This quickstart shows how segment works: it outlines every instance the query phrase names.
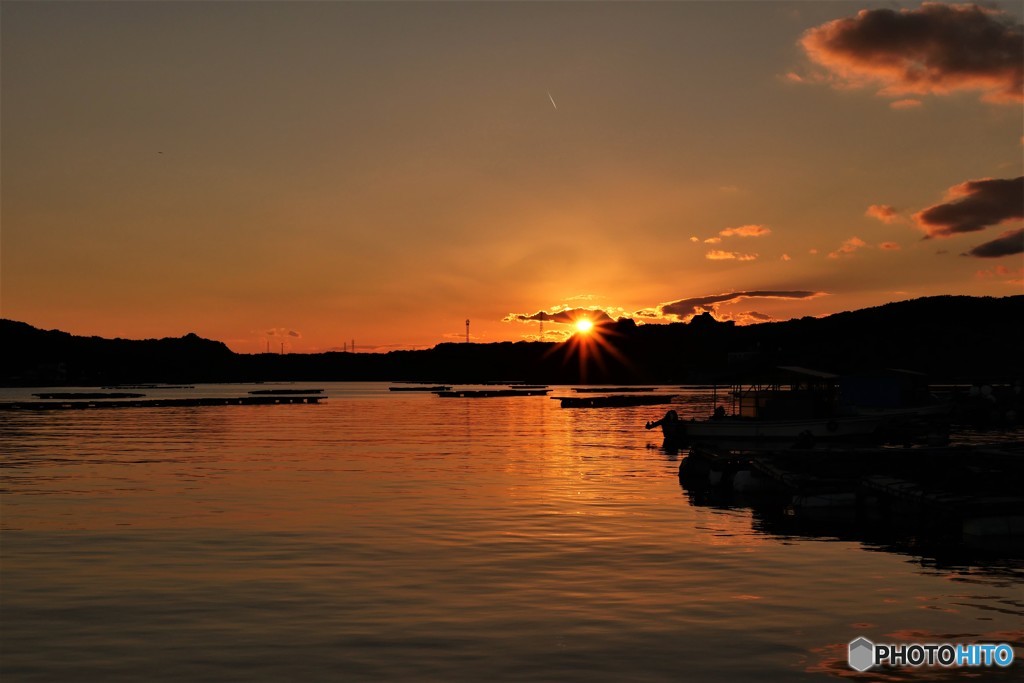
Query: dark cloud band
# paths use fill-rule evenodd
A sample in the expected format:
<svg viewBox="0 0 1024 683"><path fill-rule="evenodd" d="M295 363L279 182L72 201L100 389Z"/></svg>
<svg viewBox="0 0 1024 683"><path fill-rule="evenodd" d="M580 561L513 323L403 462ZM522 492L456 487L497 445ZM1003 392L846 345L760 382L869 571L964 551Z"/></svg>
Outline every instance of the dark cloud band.
<svg viewBox="0 0 1024 683"><path fill-rule="evenodd" d="M973 248L964 255L985 258L995 258L1024 253L1024 228L1003 233L1003 235L996 239Z"/></svg>
<svg viewBox="0 0 1024 683"><path fill-rule="evenodd" d="M914 215L914 219L929 237L947 237L960 233L973 232L1011 220L1024 218L1024 176L1012 179L990 179L972 180L953 187L947 193L948 201L927 208Z"/></svg>
<svg viewBox="0 0 1024 683"><path fill-rule="evenodd" d="M837 85L850 86L881 85L879 94L897 96L903 94L941 94L956 90L979 90L985 93L984 99L997 102L1018 102L1024 100L1024 27L1005 12L972 4L946 4L930 2L914 9L882 9L862 10L855 16L832 21L807 31L800 41L810 59L829 71Z"/></svg>
<svg viewBox="0 0 1024 683"><path fill-rule="evenodd" d="M615 321L604 310L596 309L575 308L561 310L550 313L542 311L532 314L511 313L504 318L504 322L526 322L535 321L571 324L582 318L586 318L596 323L606 323Z"/></svg>
<svg viewBox="0 0 1024 683"><path fill-rule="evenodd" d="M821 295L820 292L797 290L753 290L682 299L659 305L658 310L662 316L671 316L681 320L705 310L713 310L719 305L754 298L787 299L805 299Z"/></svg>

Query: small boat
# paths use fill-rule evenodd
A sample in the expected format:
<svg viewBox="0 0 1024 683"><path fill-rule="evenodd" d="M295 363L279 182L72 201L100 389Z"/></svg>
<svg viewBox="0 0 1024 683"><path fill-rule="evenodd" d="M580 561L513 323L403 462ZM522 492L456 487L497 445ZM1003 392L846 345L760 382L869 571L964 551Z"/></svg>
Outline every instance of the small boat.
<svg viewBox="0 0 1024 683"><path fill-rule="evenodd" d="M550 397L555 400L561 400L561 408L593 408L622 407L665 404L672 402L676 395L672 394L660 394L658 395L620 395L573 397Z"/></svg>
<svg viewBox="0 0 1024 683"><path fill-rule="evenodd" d="M690 443L722 440L727 441L740 440L783 441L798 442L802 440L853 440L873 437L888 420L883 416L863 416L808 419L773 420L736 417L724 417L698 421L684 421L672 416L676 411L669 411L661 421L646 423L647 430L660 425L666 440L678 443Z"/></svg>
<svg viewBox="0 0 1024 683"><path fill-rule="evenodd" d="M767 382L733 386L728 393L732 400L732 411L729 415L723 405L718 405L717 389L713 398L716 406L710 419L682 421L674 410L668 411L663 418L645 425L648 430L661 426L667 447L677 447L683 444L737 442L785 442L801 446L808 446L820 440L841 441L879 440L882 429L890 418L882 414L841 414L837 408L838 375L794 366L781 366L776 369L774 378Z"/></svg>
<svg viewBox="0 0 1024 683"><path fill-rule="evenodd" d="M483 398L506 397L529 396L545 396L552 390L548 389L505 389L501 390L461 390L439 391L434 392L437 396L445 398Z"/></svg>
<svg viewBox="0 0 1024 683"><path fill-rule="evenodd" d="M58 399L62 400L73 399L127 399L140 398L146 395L142 393L116 392L60 392L56 393L34 393L33 396L42 399Z"/></svg>

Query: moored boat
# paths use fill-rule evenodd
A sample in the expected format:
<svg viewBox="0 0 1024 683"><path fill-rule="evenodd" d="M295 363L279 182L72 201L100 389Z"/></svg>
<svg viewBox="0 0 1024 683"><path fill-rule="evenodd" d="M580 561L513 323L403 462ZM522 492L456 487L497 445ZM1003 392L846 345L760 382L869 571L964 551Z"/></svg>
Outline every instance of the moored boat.
<svg viewBox="0 0 1024 683"><path fill-rule="evenodd" d="M708 420L681 421L674 410L669 410L662 419L645 425L648 430L661 426L666 445L678 445L716 441L781 441L793 443L804 441L833 440L863 440L873 438L887 421L885 416L859 416L774 420L729 416L714 417Z"/></svg>
<svg viewBox="0 0 1024 683"><path fill-rule="evenodd" d="M731 398L731 412L727 413L725 405L719 405L717 389L712 399L715 404L712 416L705 420L681 420L675 411L669 410L662 419L645 424L648 430L661 426L666 447L675 448L685 444L734 442L787 442L792 445L807 446L821 440L838 441L856 441L879 440L891 417L880 412L867 414L839 410L838 375L796 366L774 368L768 381L734 385L726 395Z"/></svg>

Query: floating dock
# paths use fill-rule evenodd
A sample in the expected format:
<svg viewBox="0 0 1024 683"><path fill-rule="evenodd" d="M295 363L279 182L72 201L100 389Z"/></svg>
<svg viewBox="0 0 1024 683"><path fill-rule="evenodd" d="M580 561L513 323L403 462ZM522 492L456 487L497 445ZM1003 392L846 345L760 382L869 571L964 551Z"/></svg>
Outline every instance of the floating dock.
<svg viewBox="0 0 1024 683"><path fill-rule="evenodd" d="M193 407L240 405L269 405L318 404L322 397L318 396L246 396L242 397L216 398L205 397L195 398L142 399L132 400L93 400L0 402L0 410L29 411L103 409L120 408Z"/></svg>
<svg viewBox="0 0 1024 683"><path fill-rule="evenodd" d="M572 390L578 393L622 393L653 392L656 387L606 387L602 388L578 387Z"/></svg>
<svg viewBox="0 0 1024 683"><path fill-rule="evenodd" d="M33 396L42 399L57 399L68 400L91 399L128 399L141 398L146 395L142 393L114 392L59 392L55 393L34 393Z"/></svg>
<svg viewBox="0 0 1024 683"><path fill-rule="evenodd" d="M545 396L552 390L548 389L508 389L504 390L463 390L441 391L434 392L437 396L445 398L483 398L506 397L529 396Z"/></svg>
<svg viewBox="0 0 1024 683"><path fill-rule="evenodd" d="M555 400L561 400L561 408L601 408L667 404L672 402L676 395L671 394L663 395L621 395L574 397L550 397Z"/></svg>
<svg viewBox="0 0 1024 683"><path fill-rule="evenodd" d="M253 395L267 395L278 396L297 395L320 394L325 390L322 389L265 389L261 390L254 390L247 393Z"/></svg>
<svg viewBox="0 0 1024 683"><path fill-rule="evenodd" d="M452 387L448 386L439 385L437 386L395 386L389 387L389 391L394 392L433 392L450 391Z"/></svg>

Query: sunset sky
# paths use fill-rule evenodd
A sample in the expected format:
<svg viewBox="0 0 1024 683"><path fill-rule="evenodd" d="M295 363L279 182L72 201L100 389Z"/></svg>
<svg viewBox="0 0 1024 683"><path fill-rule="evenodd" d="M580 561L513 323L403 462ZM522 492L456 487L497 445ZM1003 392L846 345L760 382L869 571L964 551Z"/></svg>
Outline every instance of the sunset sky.
<svg viewBox="0 0 1024 683"><path fill-rule="evenodd" d="M354 339L360 350L410 348L463 339L468 317L475 342L536 338L541 318L550 340L567 331L577 308L650 323L683 320L704 309L739 323L825 314L933 294L1007 295L1024 293L1024 146L1021 3L973 5L849 2L363 2L5 2L2 6L2 317L79 334L141 338L196 334L225 342L236 351L341 349Z"/></svg>

